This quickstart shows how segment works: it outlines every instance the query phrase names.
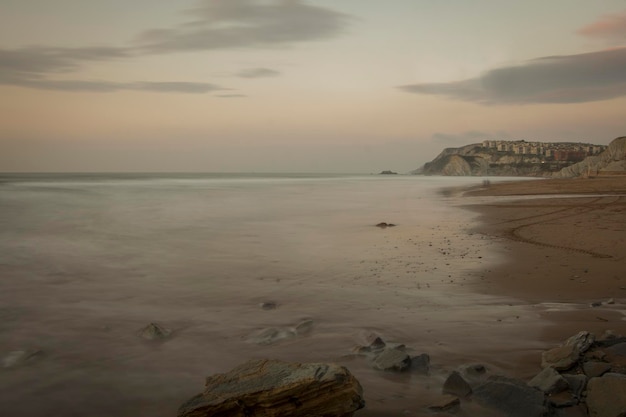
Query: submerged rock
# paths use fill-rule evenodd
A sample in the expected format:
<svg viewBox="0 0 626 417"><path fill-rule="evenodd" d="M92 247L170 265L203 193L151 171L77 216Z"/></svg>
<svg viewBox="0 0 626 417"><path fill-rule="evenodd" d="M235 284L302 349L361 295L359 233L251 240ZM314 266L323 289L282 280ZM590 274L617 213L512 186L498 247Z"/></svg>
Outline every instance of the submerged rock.
<svg viewBox="0 0 626 417"><path fill-rule="evenodd" d="M363 408L362 387L353 375L344 367L332 364L310 363L312 364L290 363L273 360L252 360L224 374L218 374L207 378L204 392L193 397L179 407L178 417L206 417L210 416L231 417L242 417L246 416L265 417L290 416L299 417L311 416L328 417L351 417L356 410Z"/></svg>
<svg viewBox="0 0 626 417"><path fill-rule="evenodd" d="M172 331L156 323L151 323L142 329L138 331L138 336L146 340L154 341L155 340L162 340L167 338L171 335Z"/></svg>
<svg viewBox="0 0 626 417"><path fill-rule="evenodd" d="M20 350L18 351L12 351L10 352L2 358L2 366L5 368L12 368L24 365L36 359L42 355L42 350Z"/></svg>
<svg viewBox="0 0 626 417"><path fill-rule="evenodd" d="M463 378L459 372L453 371L448 377L444 383L442 390L443 394L449 394L454 395L460 397L465 397L472 393L472 389L468 382Z"/></svg>

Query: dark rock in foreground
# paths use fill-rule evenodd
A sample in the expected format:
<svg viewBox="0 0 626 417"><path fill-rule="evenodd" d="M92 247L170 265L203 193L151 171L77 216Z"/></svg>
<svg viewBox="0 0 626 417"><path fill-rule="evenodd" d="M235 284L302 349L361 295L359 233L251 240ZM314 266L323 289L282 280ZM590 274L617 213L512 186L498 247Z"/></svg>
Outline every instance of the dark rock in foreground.
<svg viewBox="0 0 626 417"><path fill-rule="evenodd" d="M590 379L588 384L587 403L590 417L623 417L626 413L626 376L619 376L607 376Z"/></svg>
<svg viewBox="0 0 626 417"><path fill-rule="evenodd" d="M180 407L178 413L178 417L193 417L218 416L222 417L239 416L271 417L290 416L348 417L365 405L362 396L362 387L346 368L337 365L316 363L311 364L289 363L273 360L255 360L246 363L224 374L218 374L207 378L204 392L193 397Z"/></svg>
<svg viewBox="0 0 626 417"><path fill-rule="evenodd" d="M510 417L542 417L546 415L548 410L545 404L545 396L540 390L530 387L522 381L503 377L490 377L486 382L475 389L472 398L481 405L501 412Z"/></svg>

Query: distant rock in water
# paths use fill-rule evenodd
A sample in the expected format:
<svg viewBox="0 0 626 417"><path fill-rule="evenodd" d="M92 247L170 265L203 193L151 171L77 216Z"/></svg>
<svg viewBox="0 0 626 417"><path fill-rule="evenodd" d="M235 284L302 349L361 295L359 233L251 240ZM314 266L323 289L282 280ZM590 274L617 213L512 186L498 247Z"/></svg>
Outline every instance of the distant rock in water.
<svg viewBox="0 0 626 417"><path fill-rule="evenodd" d="M290 363L274 360L254 360L246 363L226 373L214 375L207 378L204 392L193 397L182 405L178 412L178 417L202 417L215 416L226 417L253 416L262 417L285 416L302 417L306 416L349 417L356 411L364 407L362 387L356 379L346 368L334 364L312 363Z"/></svg>
<svg viewBox="0 0 626 417"><path fill-rule="evenodd" d="M399 173L395 172L394 172L390 170L384 170L379 173L379 175L396 175Z"/></svg>
<svg viewBox="0 0 626 417"><path fill-rule="evenodd" d="M564 168L553 176L559 178L588 177L599 176L626 175L626 136L614 139L604 151L598 155L590 156L580 162Z"/></svg>
<svg viewBox="0 0 626 417"><path fill-rule="evenodd" d="M172 331L156 323L150 323L149 325L143 328L138 332L138 336L146 340L154 341L155 340L162 340L167 338L171 335Z"/></svg>
<svg viewBox="0 0 626 417"><path fill-rule="evenodd" d="M381 223L376 224L375 226L380 228L395 227L396 225L392 223L381 222Z"/></svg>

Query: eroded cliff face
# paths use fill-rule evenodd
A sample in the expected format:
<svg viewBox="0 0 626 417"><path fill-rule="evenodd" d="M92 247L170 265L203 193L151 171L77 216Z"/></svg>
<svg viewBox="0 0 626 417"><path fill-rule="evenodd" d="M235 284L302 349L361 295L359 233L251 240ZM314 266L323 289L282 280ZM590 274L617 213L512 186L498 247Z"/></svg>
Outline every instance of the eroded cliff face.
<svg viewBox="0 0 626 417"><path fill-rule="evenodd" d="M561 178L571 178L585 176L610 175L626 175L626 136L614 139L604 151L599 155L587 157L583 161L564 168L553 175L556 177Z"/></svg>
<svg viewBox="0 0 626 417"><path fill-rule="evenodd" d="M510 152L502 152L491 148L487 148L480 144L472 144L457 148L447 148L431 162L427 163L421 168L412 172L411 174L457 176L549 176L563 168L567 162L562 161L550 162L538 155L521 155Z"/></svg>

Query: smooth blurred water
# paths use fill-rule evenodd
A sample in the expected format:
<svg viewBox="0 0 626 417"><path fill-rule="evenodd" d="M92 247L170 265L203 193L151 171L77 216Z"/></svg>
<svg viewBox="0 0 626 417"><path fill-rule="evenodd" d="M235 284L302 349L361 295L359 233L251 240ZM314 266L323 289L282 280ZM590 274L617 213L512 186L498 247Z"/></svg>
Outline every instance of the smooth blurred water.
<svg viewBox="0 0 626 417"><path fill-rule="evenodd" d="M475 215L457 208L460 198L439 193L442 187L479 184L481 179L447 177L214 174L5 174L0 176L0 359L14 351L41 350L40 355L23 365L0 370L0 407L11 415L172 416L180 403L202 389L204 376L229 369L249 359L269 357L297 361L335 361L346 364L370 391L370 410L386 410L385 399L411 387L407 381L386 381L361 358L352 358L352 349L375 334L406 344L418 353L425 351L459 361L480 344L495 315L515 314L514 307L467 290L473 274L500 260L485 238L466 233ZM258 335L268 329L289 330L305 320L313 320L310 332L260 345ZM137 336L138 330L153 321L173 330L173 337L163 342L146 342ZM276 310L264 311L259 304L268 301L278 304ZM383 230L373 226L382 221L398 225ZM407 399L399 406L410 407L412 399Z"/></svg>

